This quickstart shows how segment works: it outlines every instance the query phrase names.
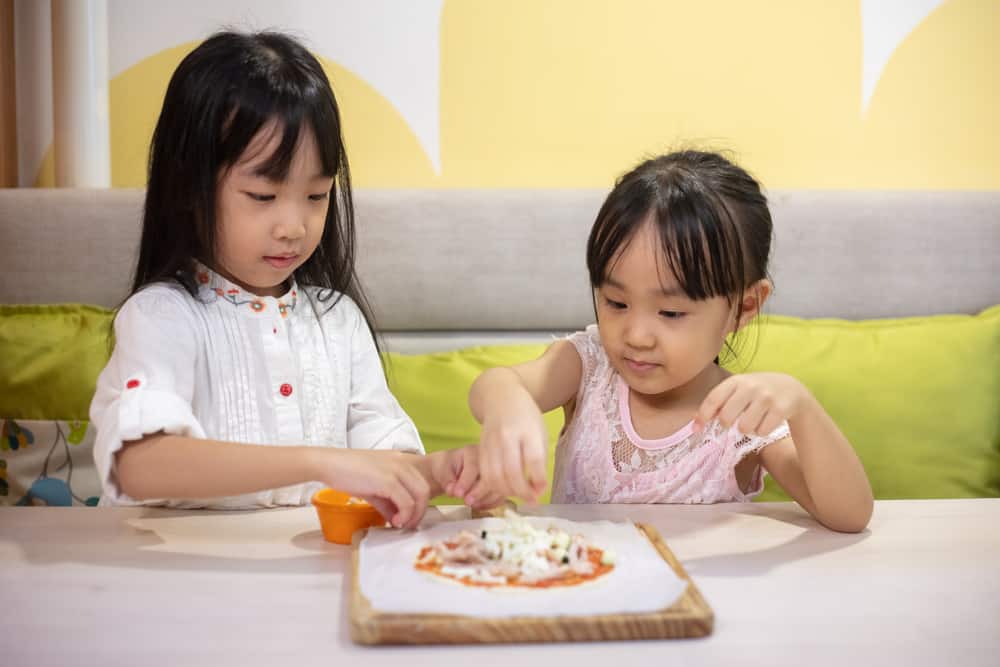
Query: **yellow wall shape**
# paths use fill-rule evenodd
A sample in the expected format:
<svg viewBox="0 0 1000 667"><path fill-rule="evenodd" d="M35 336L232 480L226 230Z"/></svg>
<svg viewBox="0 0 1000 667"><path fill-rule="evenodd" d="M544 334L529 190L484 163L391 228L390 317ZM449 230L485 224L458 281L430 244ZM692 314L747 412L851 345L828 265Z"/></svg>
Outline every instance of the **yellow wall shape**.
<svg viewBox="0 0 1000 667"><path fill-rule="evenodd" d="M770 188L1000 189L1000 48L1000 4L986 0L949 0L931 14L901 43L885 68L866 114L861 111L862 41L860 8L856 0L685 3L644 0L593 2L516 0L502 3L446 2L441 21L440 174L396 109L366 82L336 63L324 61L343 110L348 154L356 187L605 187L643 156L687 145L728 149ZM194 42L152 55L114 78L110 87L113 186L143 186L149 139L170 74ZM52 184L51 150L39 172L39 186Z"/></svg>

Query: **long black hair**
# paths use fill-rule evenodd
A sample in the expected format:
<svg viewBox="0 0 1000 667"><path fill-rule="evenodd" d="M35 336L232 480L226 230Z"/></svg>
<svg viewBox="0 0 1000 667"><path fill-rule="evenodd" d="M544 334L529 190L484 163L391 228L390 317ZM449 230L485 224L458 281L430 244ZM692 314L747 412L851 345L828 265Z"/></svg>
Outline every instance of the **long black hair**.
<svg viewBox="0 0 1000 667"><path fill-rule="evenodd" d="M329 80L317 59L295 39L277 32L242 33L223 30L209 37L183 59L171 77L151 143L141 241L130 296L151 283L176 280L196 297L192 259L216 267L216 201L219 175L238 161L254 137L268 124L274 122L282 141L259 171L278 182L286 177L303 129L311 129L317 142L323 175L334 179L324 231L316 251L293 274L299 284L321 287L318 299L331 309L339 298L330 301L335 294L346 294L358 304L374 337L375 329L371 308L358 280L355 265L355 226L349 168L343 140L340 113Z"/></svg>

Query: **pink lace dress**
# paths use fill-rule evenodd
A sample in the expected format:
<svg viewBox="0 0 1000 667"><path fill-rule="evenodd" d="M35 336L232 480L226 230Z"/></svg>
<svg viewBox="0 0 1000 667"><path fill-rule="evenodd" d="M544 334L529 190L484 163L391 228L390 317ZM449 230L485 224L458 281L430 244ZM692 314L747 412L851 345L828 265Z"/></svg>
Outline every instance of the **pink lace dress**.
<svg viewBox="0 0 1000 667"><path fill-rule="evenodd" d="M764 437L742 435L735 427L726 430L716 421L710 422L702 432L693 434L691 422L674 434L655 440L642 439L634 430L629 407L628 386L611 365L600 341L596 324L569 337L580 355L583 365L581 384L577 394L574 414L557 442L552 503L711 503L749 500L762 490L765 471L758 466L746 494L741 490L735 477L735 467L744 457L790 435L786 422Z"/></svg>

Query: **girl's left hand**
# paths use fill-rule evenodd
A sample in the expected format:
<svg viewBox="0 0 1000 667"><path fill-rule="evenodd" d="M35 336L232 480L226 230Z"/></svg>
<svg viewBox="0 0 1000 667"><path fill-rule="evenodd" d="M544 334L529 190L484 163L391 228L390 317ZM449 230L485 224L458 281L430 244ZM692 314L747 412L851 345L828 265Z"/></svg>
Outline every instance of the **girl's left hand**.
<svg viewBox="0 0 1000 667"><path fill-rule="evenodd" d="M715 387L704 399L694 418L696 433L714 419L718 419L723 428L727 429L734 425L745 435L768 435L784 421L790 420L798 414L810 394L801 382L788 374L761 372L732 375Z"/></svg>

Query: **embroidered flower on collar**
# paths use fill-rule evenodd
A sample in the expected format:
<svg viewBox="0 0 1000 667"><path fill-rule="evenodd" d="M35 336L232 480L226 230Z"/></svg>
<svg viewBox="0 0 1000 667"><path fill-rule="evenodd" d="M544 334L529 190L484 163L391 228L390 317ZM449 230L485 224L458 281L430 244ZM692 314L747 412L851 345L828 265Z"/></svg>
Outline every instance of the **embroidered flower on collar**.
<svg viewBox="0 0 1000 667"><path fill-rule="evenodd" d="M290 310L294 310L297 304L297 289L293 278L291 290L280 298L259 296L247 291L206 267L200 264L196 264L195 271L195 279L202 288L211 292L214 296L239 307L246 307L255 314L263 313L267 310L268 300L273 298L276 302L278 311L283 318L287 317Z"/></svg>

